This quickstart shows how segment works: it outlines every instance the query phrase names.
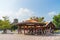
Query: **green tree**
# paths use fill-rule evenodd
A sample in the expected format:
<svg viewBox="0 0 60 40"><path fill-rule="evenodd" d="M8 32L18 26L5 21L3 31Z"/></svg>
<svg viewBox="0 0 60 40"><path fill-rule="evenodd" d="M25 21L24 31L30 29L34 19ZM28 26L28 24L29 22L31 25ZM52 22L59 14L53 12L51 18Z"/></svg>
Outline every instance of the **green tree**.
<svg viewBox="0 0 60 40"><path fill-rule="evenodd" d="M17 25L12 25L11 27L11 31L13 31L17 29L18 28Z"/></svg>
<svg viewBox="0 0 60 40"><path fill-rule="evenodd" d="M44 17L39 17L38 20L38 22L44 22Z"/></svg>
<svg viewBox="0 0 60 40"><path fill-rule="evenodd" d="M1 23L0 27L3 31L3 33L7 33L7 29L11 28L10 23L10 22L7 16L4 16L2 21L1 19L0 22L1 22L0 25Z"/></svg>
<svg viewBox="0 0 60 40"><path fill-rule="evenodd" d="M44 17L40 17L32 16L34 17L30 17L30 19L35 20L38 22L44 22Z"/></svg>
<svg viewBox="0 0 60 40"><path fill-rule="evenodd" d="M56 27L60 28L60 14L56 15L53 17L53 22L56 26Z"/></svg>
<svg viewBox="0 0 60 40"><path fill-rule="evenodd" d="M2 30L3 21L1 19L0 22L0 30Z"/></svg>

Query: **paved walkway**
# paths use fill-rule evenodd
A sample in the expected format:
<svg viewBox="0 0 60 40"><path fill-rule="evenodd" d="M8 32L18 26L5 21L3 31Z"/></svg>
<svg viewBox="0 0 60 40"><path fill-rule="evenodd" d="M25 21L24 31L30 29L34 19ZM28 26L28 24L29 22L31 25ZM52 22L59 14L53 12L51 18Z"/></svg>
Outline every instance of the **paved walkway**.
<svg viewBox="0 0 60 40"><path fill-rule="evenodd" d="M41 35L37 36L29 35L17 34L0 34L0 40L60 40L60 36L39 36Z"/></svg>

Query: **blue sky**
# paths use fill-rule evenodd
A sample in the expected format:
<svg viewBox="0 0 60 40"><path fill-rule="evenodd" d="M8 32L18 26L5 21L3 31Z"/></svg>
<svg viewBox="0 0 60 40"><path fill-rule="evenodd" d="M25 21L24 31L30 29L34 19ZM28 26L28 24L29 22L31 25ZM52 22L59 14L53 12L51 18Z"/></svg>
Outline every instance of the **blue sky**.
<svg viewBox="0 0 60 40"><path fill-rule="evenodd" d="M47 21L51 21L53 17L53 15L55 15L59 13L60 11L60 0L0 0L0 17L5 16L9 16L11 21L12 20L15 18L18 18L19 20L19 21L28 19L28 18L32 16L45 17L46 22Z"/></svg>

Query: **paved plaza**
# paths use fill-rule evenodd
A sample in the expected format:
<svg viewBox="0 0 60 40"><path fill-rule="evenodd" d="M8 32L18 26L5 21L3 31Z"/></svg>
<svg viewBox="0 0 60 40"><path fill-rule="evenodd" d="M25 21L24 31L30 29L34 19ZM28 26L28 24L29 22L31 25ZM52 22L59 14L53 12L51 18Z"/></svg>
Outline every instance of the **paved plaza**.
<svg viewBox="0 0 60 40"><path fill-rule="evenodd" d="M34 35L30 35L18 34L0 34L0 40L60 40L60 36L59 35L53 36L39 36L41 35L38 36Z"/></svg>

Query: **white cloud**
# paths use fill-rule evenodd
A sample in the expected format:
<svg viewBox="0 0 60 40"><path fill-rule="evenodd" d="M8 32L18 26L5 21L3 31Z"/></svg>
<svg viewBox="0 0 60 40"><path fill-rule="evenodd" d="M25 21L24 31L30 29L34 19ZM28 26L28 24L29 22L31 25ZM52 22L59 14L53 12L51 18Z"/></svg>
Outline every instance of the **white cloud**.
<svg viewBox="0 0 60 40"><path fill-rule="evenodd" d="M14 8L16 4L15 4L17 0L0 0L0 10L3 10L1 9L5 10L9 9L7 10L12 9Z"/></svg>
<svg viewBox="0 0 60 40"><path fill-rule="evenodd" d="M14 18L18 18L20 22L20 20L24 20L24 19L27 19L35 13L33 12L30 9L27 8L20 8L17 12L16 11L19 7L16 6L18 2L18 1L20 2L22 2L22 0L0 0L0 19L2 19L2 16L9 16L10 20L13 20ZM15 12L14 9L16 9ZM22 5L20 4L20 5ZM26 0L25 0L26 1ZM19 4L18 5L19 5ZM16 7L17 7L17 8ZM13 10L13 11L12 11Z"/></svg>
<svg viewBox="0 0 60 40"><path fill-rule="evenodd" d="M19 20L19 21L28 19L29 17L33 16L34 12L33 12L30 10L26 8L20 8L17 12L11 11L0 11L0 17L4 16L9 16L9 17L11 21L15 18L18 18ZM1 19L2 18L0 18L0 19Z"/></svg>
<svg viewBox="0 0 60 40"><path fill-rule="evenodd" d="M58 13L54 11L50 12L47 14L51 17L52 17Z"/></svg>
<svg viewBox="0 0 60 40"><path fill-rule="evenodd" d="M33 12L30 10L26 8L20 8L16 14L16 17L20 19L21 21L21 19L24 20L28 19L29 17L33 16L34 12Z"/></svg>
<svg viewBox="0 0 60 40"><path fill-rule="evenodd" d="M16 14L16 16L32 16L34 12L33 12L30 10L26 8L20 8Z"/></svg>
<svg viewBox="0 0 60 40"><path fill-rule="evenodd" d="M12 13L12 11L0 11L0 17L5 16L10 16Z"/></svg>

